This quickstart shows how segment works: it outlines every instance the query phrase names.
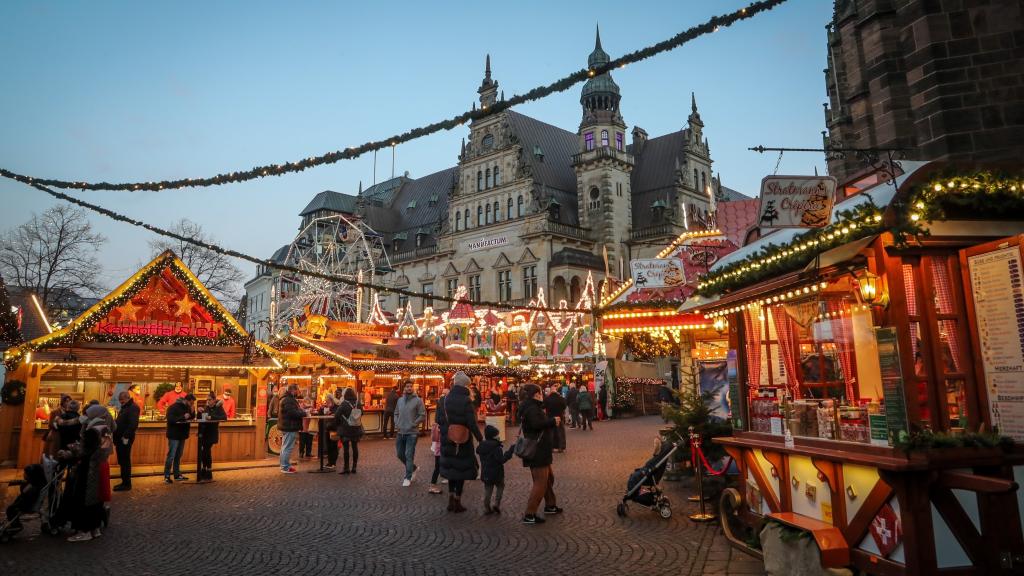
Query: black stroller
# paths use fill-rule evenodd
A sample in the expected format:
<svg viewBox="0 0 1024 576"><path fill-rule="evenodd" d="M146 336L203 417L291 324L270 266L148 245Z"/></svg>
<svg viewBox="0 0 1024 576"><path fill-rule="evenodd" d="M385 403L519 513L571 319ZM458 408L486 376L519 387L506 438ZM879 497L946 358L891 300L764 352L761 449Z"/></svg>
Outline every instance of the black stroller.
<svg viewBox="0 0 1024 576"><path fill-rule="evenodd" d="M27 466L24 471L25 483L20 493L0 518L0 543L6 543L25 528L21 520L37 515L41 522L41 530L44 534L55 535L60 534L60 527L64 522L61 518L63 514L62 500L64 483L66 475L66 467L49 458L44 458L44 463Z"/></svg>
<svg viewBox="0 0 1024 576"><path fill-rule="evenodd" d="M640 468L635 469L627 481L627 491L617 506L617 513L620 517L625 516L628 508L628 502L632 501L651 510L656 510L662 518L667 519L673 516L670 501L663 493L659 485L669 460L682 444L680 440L668 445L664 445Z"/></svg>

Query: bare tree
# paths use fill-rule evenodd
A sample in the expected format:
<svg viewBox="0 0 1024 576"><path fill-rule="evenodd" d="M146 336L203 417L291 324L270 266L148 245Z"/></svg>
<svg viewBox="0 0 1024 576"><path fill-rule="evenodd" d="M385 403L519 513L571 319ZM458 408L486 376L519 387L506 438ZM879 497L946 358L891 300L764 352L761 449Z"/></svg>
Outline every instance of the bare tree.
<svg viewBox="0 0 1024 576"><path fill-rule="evenodd" d="M39 215L35 214L26 222L6 232L0 239L0 272L10 285L26 288L35 292L52 311L59 309L63 304L76 296L87 297L101 295L104 287L101 278L102 268L97 257L98 250L107 239L94 231L83 209L54 206Z"/></svg>
<svg viewBox="0 0 1024 576"><path fill-rule="evenodd" d="M171 249L228 310L233 310L240 300L242 292L241 282L244 278L243 272L233 264L230 258L204 247L178 240L162 237L148 242L154 257L166 250ZM173 232L205 244L215 243L213 237L205 233L201 225L186 219L181 219L170 228Z"/></svg>

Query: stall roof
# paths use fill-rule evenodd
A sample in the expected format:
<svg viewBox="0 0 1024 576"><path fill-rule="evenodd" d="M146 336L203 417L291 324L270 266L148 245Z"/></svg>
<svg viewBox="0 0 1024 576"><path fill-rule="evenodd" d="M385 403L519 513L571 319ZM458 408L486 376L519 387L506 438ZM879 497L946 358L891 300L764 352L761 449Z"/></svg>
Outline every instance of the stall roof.
<svg viewBox="0 0 1024 576"><path fill-rule="evenodd" d="M230 347L214 351L208 350L194 350L185 348L174 350L158 350L134 348L84 347L73 347L38 351L31 356L30 364L90 367L140 367L163 368L264 369L274 369L281 368L280 364L271 358L253 355L251 364L243 364L244 351L242 347Z"/></svg>
<svg viewBox="0 0 1024 576"><path fill-rule="evenodd" d="M923 161L904 161L900 163L904 172L897 177L895 187L887 181L878 184L862 192L844 199L836 203L832 215L832 222L838 222L840 212L851 210L866 203L871 202L881 208L887 207L892 200L897 189L928 163ZM807 232L809 228L787 228L777 230L763 236L759 239L723 257L711 267L711 272L717 271L731 264L742 260L772 245L781 245L791 242L797 235Z"/></svg>
<svg viewBox="0 0 1024 576"><path fill-rule="evenodd" d="M351 363L354 350L372 350L378 347L385 347L398 352L398 358L382 358L375 360L382 362L410 362L415 361L415 357L426 352L439 351L435 348L412 347L413 339L401 338L388 338L387 344L383 344L380 337L357 335L341 335L323 340L317 340L292 333L291 338L297 345L308 350L323 352L334 357L341 363ZM444 350L449 359L443 362L462 364L469 364L470 355L462 351L453 349Z"/></svg>
<svg viewBox="0 0 1024 576"><path fill-rule="evenodd" d="M808 263L803 271L809 271L817 269L822 269L847 262L853 259L862 250L876 239L878 235L871 235L836 247L823 253L815 260Z"/></svg>

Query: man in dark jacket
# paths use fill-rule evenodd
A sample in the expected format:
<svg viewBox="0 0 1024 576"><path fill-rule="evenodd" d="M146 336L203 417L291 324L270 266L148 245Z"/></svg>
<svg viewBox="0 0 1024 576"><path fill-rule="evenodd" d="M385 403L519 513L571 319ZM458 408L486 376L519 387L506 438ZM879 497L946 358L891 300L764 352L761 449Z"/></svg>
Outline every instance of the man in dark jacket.
<svg viewBox="0 0 1024 576"><path fill-rule="evenodd" d="M385 400L385 407L383 419L382 429L385 439L395 436L395 413L400 396L397 387L390 389Z"/></svg>
<svg viewBox="0 0 1024 576"><path fill-rule="evenodd" d="M552 466L553 439L554 433L562 423L561 417L553 417L545 413L545 402L540 387L534 384L525 384L523 388L523 397L521 401L522 431L524 438L537 442L532 456L523 458L523 465L531 470L532 485L522 523L530 525L545 523L545 518L536 515L542 499L545 503L544 516L562 513L562 509L557 506L554 490L554 476ZM561 396L556 392L551 392L549 396Z"/></svg>
<svg viewBox="0 0 1024 576"><path fill-rule="evenodd" d="M126 491L131 490L131 452L139 422L140 414L140 407L136 405L132 395L126 391L122 391L118 396L121 407L116 420L115 432L113 437L117 456L117 460L120 468L121 482L112 489L115 491Z"/></svg>
<svg viewBox="0 0 1024 576"><path fill-rule="evenodd" d="M543 403L545 412L549 418L559 418L559 425L553 430L553 450L556 452L564 452L566 447L566 441L564 415L567 407L565 398L555 389L549 389Z"/></svg>
<svg viewBox="0 0 1024 576"><path fill-rule="evenodd" d="M600 409L599 420L605 420L609 418L607 409L608 395L607 386L603 383L598 390L598 404Z"/></svg>
<svg viewBox="0 0 1024 576"><path fill-rule="evenodd" d="M570 428L576 428L580 420L580 414L577 401L578 390L575 386L571 386L566 397L566 401L570 415Z"/></svg>
<svg viewBox="0 0 1024 576"><path fill-rule="evenodd" d="M199 452L200 468L197 472L197 482L213 482L212 465L212 447L219 442L219 423L228 419L222 399L221 401L211 389L211 391L198 423L198 438L197 445Z"/></svg>
<svg viewBox="0 0 1024 576"><path fill-rule="evenodd" d="M168 451L165 461L164 471L165 483L172 484L171 473L173 467L174 480L183 481L188 480L180 472L180 462L186 440L189 436L190 421L194 418L194 404L196 399L193 394L189 393L177 400L167 408L166 417L167 428L166 435L168 439Z"/></svg>
<svg viewBox="0 0 1024 576"><path fill-rule="evenodd" d="M302 422L307 413L299 407L297 397L299 388L296 384L290 384L281 398L277 428L282 432L283 440L279 461L282 473L293 474L297 472L290 462L291 455L299 431L302 427Z"/></svg>
<svg viewBox="0 0 1024 576"><path fill-rule="evenodd" d="M453 378L453 385L451 390L437 408L436 419L440 429L441 438L440 475L449 480L449 498L448 511L458 513L467 510L460 504L465 480L476 480L478 471L473 439L480 441L482 436L477 423L475 406L471 403L469 387L470 380L466 373L459 371ZM468 427L470 437L463 444L456 444L449 436L450 428L456 425Z"/></svg>

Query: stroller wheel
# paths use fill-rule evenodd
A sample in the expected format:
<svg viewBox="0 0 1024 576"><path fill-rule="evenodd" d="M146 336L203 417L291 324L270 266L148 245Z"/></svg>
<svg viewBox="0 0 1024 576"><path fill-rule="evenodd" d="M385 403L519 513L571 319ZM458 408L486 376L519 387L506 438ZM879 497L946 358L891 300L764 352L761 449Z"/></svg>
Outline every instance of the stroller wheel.
<svg viewBox="0 0 1024 576"><path fill-rule="evenodd" d="M665 504L659 508L659 514L663 519L667 519L671 518L672 514L672 510L669 505Z"/></svg>
<svg viewBox="0 0 1024 576"><path fill-rule="evenodd" d="M626 514L626 505L623 503L619 503L617 506L616 511L618 516L623 518Z"/></svg>

